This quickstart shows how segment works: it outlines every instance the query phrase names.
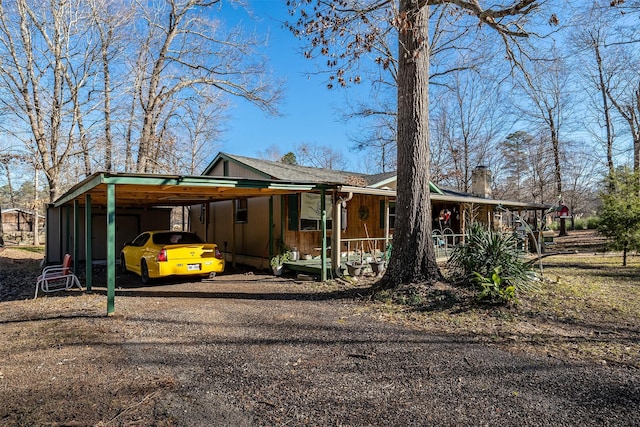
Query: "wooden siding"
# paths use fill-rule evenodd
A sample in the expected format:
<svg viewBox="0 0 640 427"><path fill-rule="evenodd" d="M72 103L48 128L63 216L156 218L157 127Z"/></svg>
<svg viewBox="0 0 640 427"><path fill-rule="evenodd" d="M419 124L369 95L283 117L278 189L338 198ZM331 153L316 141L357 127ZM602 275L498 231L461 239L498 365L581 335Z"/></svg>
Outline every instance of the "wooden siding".
<svg viewBox="0 0 640 427"><path fill-rule="evenodd" d="M229 174L225 175L224 166L225 161L220 161L210 170L209 176L217 176L221 177L226 176L253 179L265 179L265 176L259 173L253 171L247 168L232 161L228 161L228 173Z"/></svg>
<svg viewBox="0 0 640 427"><path fill-rule="evenodd" d="M233 251L237 255L265 258L269 258L269 197L247 198L247 223L235 223L234 212L234 201L211 202L209 210L209 227L208 240L217 244L221 250L230 255ZM280 197L273 197L273 212L274 242L281 238L280 231L281 216ZM201 206L194 206L191 215L192 229L204 232L204 226L199 220Z"/></svg>
<svg viewBox="0 0 640 427"><path fill-rule="evenodd" d="M341 239L367 238L367 233L369 238L384 238L384 228L381 218L381 214L384 215L384 211L381 207L381 203L384 199L378 196L364 195L354 195L352 199L347 203L346 209L346 228L341 231ZM321 230L290 230L285 226L285 244L289 247L297 247L302 255L309 255L316 256L320 254L321 242ZM285 202L285 214L287 219L290 217L289 204ZM327 246L331 245L330 239L334 230L327 230L327 236L329 240ZM368 216L365 220L361 218L360 212L368 212ZM341 249L341 253L347 250L347 243L344 242ZM350 249L354 250L354 245L350 244ZM392 235L393 230L389 231Z"/></svg>

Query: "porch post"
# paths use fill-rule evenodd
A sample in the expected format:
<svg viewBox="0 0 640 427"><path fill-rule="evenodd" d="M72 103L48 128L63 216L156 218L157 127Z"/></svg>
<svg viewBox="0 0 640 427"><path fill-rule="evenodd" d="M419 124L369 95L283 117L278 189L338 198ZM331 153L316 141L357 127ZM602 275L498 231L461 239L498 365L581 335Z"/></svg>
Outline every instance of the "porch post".
<svg viewBox="0 0 640 427"><path fill-rule="evenodd" d="M106 270L107 276L107 315L110 316L114 314L115 308L115 282L116 274L115 255L116 215L116 204L115 200L116 196L116 191L115 184L109 183L107 186L107 262Z"/></svg>
<svg viewBox="0 0 640 427"><path fill-rule="evenodd" d="M326 190L322 188L321 193L321 257L321 281L323 282L327 280L326 267L327 269L327 244L326 240L327 234L326 224L327 220L326 213Z"/></svg>
<svg viewBox="0 0 640 427"><path fill-rule="evenodd" d="M382 249L383 256L387 255L386 254L386 250L388 246L389 242L390 228L390 208L389 199L386 195L384 200L385 208L385 215L384 226L385 240L385 244L383 248ZM386 262L390 261L385 259Z"/></svg>
<svg viewBox="0 0 640 427"><path fill-rule="evenodd" d="M73 265L74 273L78 274L79 258L79 231L80 227L79 222L80 221L79 214L79 200L75 199L73 203Z"/></svg>
<svg viewBox="0 0 640 427"><path fill-rule="evenodd" d="M87 292L92 292L92 228L91 195L87 194L85 198L85 279Z"/></svg>
<svg viewBox="0 0 640 427"><path fill-rule="evenodd" d="M334 197L332 223L332 244L331 261L332 269L337 278L341 273L341 259L340 255L341 251L341 233L342 229L341 222L341 216L342 202L334 192Z"/></svg>
<svg viewBox="0 0 640 427"><path fill-rule="evenodd" d="M269 259L274 256L274 230L275 226L274 221L274 211L273 213L274 203L273 196L270 196L269 199Z"/></svg>
<svg viewBox="0 0 640 427"><path fill-rule="evenodd" d="M237 200L235 199L231 201L232 207L232 234L231 238L232 252L232 267L235 268L236 266L236 212Z"/></svg>

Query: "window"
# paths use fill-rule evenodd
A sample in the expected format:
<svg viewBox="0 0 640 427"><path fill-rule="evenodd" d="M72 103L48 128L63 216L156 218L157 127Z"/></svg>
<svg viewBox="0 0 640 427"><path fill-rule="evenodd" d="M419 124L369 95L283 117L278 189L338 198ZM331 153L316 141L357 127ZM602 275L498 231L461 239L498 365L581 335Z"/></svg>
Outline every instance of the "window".
<svg viewBox="0 0 640 427"><path fill-rule="evenodd" d="M131 246L137 247L141 247L144 246L147 241L150 237L150 233L144 233L140 235L131 243Z"/></svg>
<svg viewBox="0 0 640 427"><path fill-rule="evenodd" d="M236 207L236 223L248 223L248 203L247 199L235 199Z"/></svg>
<svg viewBox="0 0 640 427"><path fill-rule="evenodd" d="M321 230L321 198L320 194L310 193L304 193L297 196L288 196L288 230L316 231ZM332 229L332 224L331 218L332 212L332 205L331 196L326 196L325 203L326 219L327 229Z"/></svg>
<svg viewBox="0 0 640 427"><path fill-rule="evenodd" d="M153 240L154 244L164 245L175 244L199 244L204 243L200 237L193 233L187 232L177 232L159 233L153 235Z"/></svg>
<svg viewBox="0 0 640 427"><path fill-rule="evenodd" d="M394 229L395 225L396 210L396 206L395 202L389 202L389 229ZM386 218L385 209L385 201L381 199L380 204L380 228L384 230L385 224L385 216Z"/></svg>

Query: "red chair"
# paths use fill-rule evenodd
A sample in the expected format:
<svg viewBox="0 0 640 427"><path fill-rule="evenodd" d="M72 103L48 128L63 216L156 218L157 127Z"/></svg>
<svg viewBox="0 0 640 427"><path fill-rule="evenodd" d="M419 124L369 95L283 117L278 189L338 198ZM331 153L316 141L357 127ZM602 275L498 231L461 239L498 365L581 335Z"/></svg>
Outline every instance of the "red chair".
<svg viewBox="0 0 640 427"><path fill-rule="evenodd" d="M34 299L36 299L38 294L39 289L46 293L67 290L76 285L81 290L83 290L78 278L71 270L71 254L65 254L62 265L54 265L43 268L41 275L37 279Z"/></svg>

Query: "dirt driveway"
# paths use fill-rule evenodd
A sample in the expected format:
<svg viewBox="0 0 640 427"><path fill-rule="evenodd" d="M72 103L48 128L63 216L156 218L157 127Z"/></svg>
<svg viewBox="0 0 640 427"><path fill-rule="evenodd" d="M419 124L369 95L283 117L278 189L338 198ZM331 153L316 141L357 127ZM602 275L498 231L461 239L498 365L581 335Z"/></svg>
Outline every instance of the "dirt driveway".
<svg viewBox="0 0 640 427"><path fill-rule="evenodd" d="M640 425L640 373L637 369L585 363L570 363L551 358L509 353L471 339L430 333L381 320L374 307L357 296L367 290L362 286L344 290L336 286L277 279L266 275L238 274L220 276L212 283L176 283L145 287L128 285L116 290L116 316L106 317L106 297L100 288L90 295L77 292L29 300L0 301L0 426L261 426L308 425L319 426L455 426L468 425L515 426Z"/></svg>

